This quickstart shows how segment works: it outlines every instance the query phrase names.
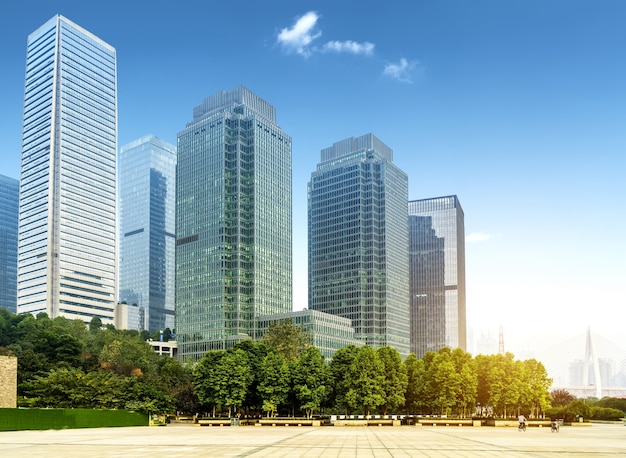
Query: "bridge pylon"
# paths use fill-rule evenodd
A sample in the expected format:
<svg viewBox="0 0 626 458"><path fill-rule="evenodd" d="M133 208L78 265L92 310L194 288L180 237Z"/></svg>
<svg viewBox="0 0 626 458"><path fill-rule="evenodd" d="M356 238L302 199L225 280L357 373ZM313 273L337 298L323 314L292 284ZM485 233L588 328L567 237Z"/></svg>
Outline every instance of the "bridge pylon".
<svg viewBox="0 0 626 458"><path fill-rule="evenodd" d="M594 372L595 390L596 396L599 400L602 396L602 381L601 381L599 364L593 335L589 326L587 330L585 349L585 356L583 368L583 386L589 386L589 363L591 362Z"/></svg>

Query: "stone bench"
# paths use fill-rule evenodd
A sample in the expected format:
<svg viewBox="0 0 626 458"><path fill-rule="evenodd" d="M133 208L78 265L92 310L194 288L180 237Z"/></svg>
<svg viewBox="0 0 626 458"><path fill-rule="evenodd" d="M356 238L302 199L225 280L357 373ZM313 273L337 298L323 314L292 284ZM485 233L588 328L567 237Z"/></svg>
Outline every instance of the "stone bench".
<svg viewBox="0 0 626 458"><path fill-rule="evenodd" d="M284 427L294 426L298 427L303 426L321 426L321 420L313 419L261 419L256 422L254 426L286 426Z"/></svg>
<svg viewBox="0 0 626 458"><path fill-rule="evenodd" d="M475 422L471 419L420 419L418 423L423 426L481 426L480 421Z"/></svg>
<svg viewBox="0 0 626 458"><path fill-rule="evenodd" d="M389 419L371 419L338 419L333 422L333 426L401 426L401 420Z"/></svg>
<svg viewBox="0 0 626 458"><path fill-rule="evenodd" d="M201 419L197 421L196 426L208 426L210 427L215 426L219 426L221 427L226 426L230 426L231 424L231 420L229 419Z"/></svg>

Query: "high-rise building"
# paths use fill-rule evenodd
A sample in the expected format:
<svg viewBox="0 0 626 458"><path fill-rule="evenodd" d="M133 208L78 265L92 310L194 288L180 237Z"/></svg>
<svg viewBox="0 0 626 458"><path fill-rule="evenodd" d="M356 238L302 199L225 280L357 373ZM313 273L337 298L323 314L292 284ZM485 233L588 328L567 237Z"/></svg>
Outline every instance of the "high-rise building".
<svg viewBox="0 0 626 458"><path fill-rule="evenodd" d="M443 347L466 349L465 251L464 214L457 196L446 196L430 199L416 200L408 202L410 241L410 255L411 333L411 351L419 358L429 351L436 351Z"/></svg>
<svg viewBox="0 0 626 458"><path fill-rule="evenodd" d="M58 14L28 36L27 48L22 141L18 247L18 313L33 313L46 312L51 317L63 316L88 322L94 317L100 318L104 324L112 323L116 301L116 166L117 132L116 50L91 33Z"/></svg>
<svg viewBox="0 0 626 458"><path fill-rule="evenodd" d="M135 304L144 311L145 322L138 322L139 315L132 307L128 319L128 327L132 329L156 331L175 327L174 305L175 289L175 237L176 147L152 135L148 135L121 147L119 162L119 213L120 235L119 300L130 305Z"/></svg>
<svg viewBox="0 0 626 458"><path fill-rule="evenodd" d="M292 311L292 178L291 139L276 123L274 107L244 87L239 87L231 91L214 94L193 110L193 119L178 135L178 152L176 212L176 331L181 357L200 358L208 350L225 348L239 340L254 336L255 316Z"/></svg>
<svg viewBox="0 0 626 458"><path fill-rule="evenodd" d="M403 357L409 354L409 295L408 220L406 210L408 198L408 177L392 161L392 150L371 133L357 138L351 137L321 151L321 160L308 185L309 308L349 318L355 329L355 337L371 347L390 346L396 348Z"/></svg>
<svg viewBox="0 0 626 458"><path fill-rule="evenodd" d="M0 175L0 308L4 308L13 313L16 313L17 299L17 254L18 212L19 181L6 176Z"/></svg>

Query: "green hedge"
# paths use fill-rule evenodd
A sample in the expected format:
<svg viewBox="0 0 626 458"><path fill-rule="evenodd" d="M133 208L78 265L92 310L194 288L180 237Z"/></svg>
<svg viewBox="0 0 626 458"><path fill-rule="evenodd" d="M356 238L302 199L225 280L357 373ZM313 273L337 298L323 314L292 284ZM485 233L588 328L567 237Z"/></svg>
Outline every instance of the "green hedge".
<svg viewBox="0 0 626 458"><path fill-rule="evenodd" d="M144 414L120 410L71 409L8 409L0 409L0 431L21 430L37 430L56 429L102 427L135 426L148 426L148 417Z"/></svg>

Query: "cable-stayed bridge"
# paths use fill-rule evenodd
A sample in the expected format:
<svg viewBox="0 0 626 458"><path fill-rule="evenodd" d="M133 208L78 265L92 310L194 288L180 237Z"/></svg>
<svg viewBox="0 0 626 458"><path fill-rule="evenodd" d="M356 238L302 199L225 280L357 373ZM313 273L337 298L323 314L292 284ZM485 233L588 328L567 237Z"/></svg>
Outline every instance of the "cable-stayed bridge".
<svg viewBox="0 0 626 458"><path fill-rule="evenodd" d="M581 333L561 342L548 341L546 346L535 350L537 360L543 363L553 381L552 389L564 389L578 397L621 397L626 396L626 350L621 346L589 328L586 333Z"/></svg>

